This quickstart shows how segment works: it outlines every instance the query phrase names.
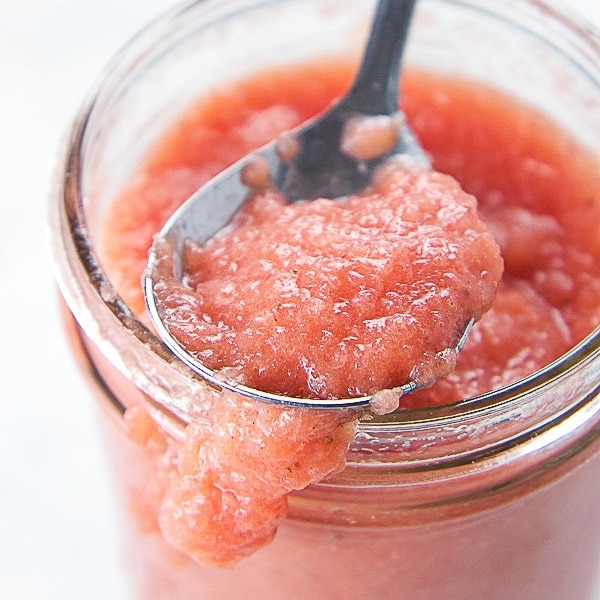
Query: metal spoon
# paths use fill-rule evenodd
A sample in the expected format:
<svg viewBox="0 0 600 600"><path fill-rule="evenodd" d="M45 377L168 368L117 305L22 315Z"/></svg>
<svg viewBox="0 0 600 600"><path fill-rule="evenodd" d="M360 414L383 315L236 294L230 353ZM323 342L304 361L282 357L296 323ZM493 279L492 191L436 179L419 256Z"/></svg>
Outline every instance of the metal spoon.
<svg viewBox="0 0 600 600"><path fill-rule="evenodd" d="M182 248L188 238L204 243L225 226L247 198L249 189L243 182L244 169L259 159L268 164L273 183L292 201L313 199L319 197L339 198L358 192L369 183L375 169L392 156L401 155L413 164L430 167L429 160L418 144L398 109L398 91L400 64L416 0L379 0L367 45L357 77L347 95L325 114L310 121L290 134L297 152L282 152L282 141L274 141L250 156L234 164L197 191L173 214L156 238L168 242L173 253L175 277L182 279ZM153 269L156 257L152 248L143 285L150 316L159 336L178 358L211 384L263 401L319 408L357 407L369 404L372 396L332 399L295 398L254 389L226 380L197 360L171 335L162 320L154 294ZM373 157L356 157L341 150L347 123L374 117L388 119L396 134L395 142ZM411 381L395 389L400 394L411 392L419 386ZM471 320L455 349L460 350L472 324Z"/></svg>

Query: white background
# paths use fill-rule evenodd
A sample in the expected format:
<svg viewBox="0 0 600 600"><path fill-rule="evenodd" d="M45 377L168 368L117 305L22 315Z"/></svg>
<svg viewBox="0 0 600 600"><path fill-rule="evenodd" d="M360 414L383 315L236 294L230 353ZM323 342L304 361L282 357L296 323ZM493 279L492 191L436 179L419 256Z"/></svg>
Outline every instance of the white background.
<svg viewBox="0 0 600 600"><path fill-rule="evenodd" d="M94 419L94 408L73 365L58 320L46 232L46 202L59 142L82 98L107 60L145 23L173 4L171 0L3 0L0 17L0 198L2 202L0 244L0 315L3 321L0 336L0 599L123 600L130 598L120 564L117 527L110 480ZM597 0L570 0L569 5L600 28L600 5Z"/></svg>

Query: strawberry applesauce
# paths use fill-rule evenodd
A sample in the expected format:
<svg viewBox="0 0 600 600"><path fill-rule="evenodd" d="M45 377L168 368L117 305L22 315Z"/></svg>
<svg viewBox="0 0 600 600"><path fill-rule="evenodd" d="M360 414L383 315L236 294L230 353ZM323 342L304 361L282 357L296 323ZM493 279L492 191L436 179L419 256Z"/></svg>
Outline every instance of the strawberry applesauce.
<svg viewBox="0 0 600 600"><path fill-rule="evenodd" d="M401 398L401 409L449 403L511 383L556 359L600 323L600 247L597 236L600 219L600 180L596 161L543 116L509 98L475 83L419 72L406 73L402 98L408 119L438 172L448 174L461 183L460 202L451 205L474 210L469 194L477 198L479 212L501 249L505 271L492 306L475 326L451 373L429 388ZM342 469L346 450L355 432L356 412L327 413L258 405L229 393L206 392L204 418L188 426L183 442L163 435L138 404L125 413L131 438L144 447L148 462L146 477L132 501L149 535L155 536L158 527L174 553L169 563L191 579L218 586L223 576L189 561L185 554L202 563L230 566L273 539L277 525L287 512L287 495ZM343 92L351 76L351 67L338 62L269 71L234 83L205 96L165 133L113 204L106 221L101 260L125 301L144 319L144 305L140 282L152 237L175 208L209 178L246 153L310 117ZM285 341L295 349L321 341L303 380L293 375L298 365L284 367L292 376L283 382L272 354L263 365L260 347L252 349L256 370L264 369L272 390L321 395L348 393L348 385L364 394L399 383L389 380L389 368L379 379L369 380L386 360L385 348L362 357L366 344L358 338L351 359L328 347L329 331L321 323L313 328L312 314L327 321L334 306L321 302L306 305L302 318L285 313L281 296L267 299L270 318L278 328L277 317L287 326L306 326L304 339ZM474 307L466 304L474 288L483 283L491 270L480 267L467 288L463 285L456 308L462 310L450 332L455 337L467 313L479 317L491 300L490 293ZM355 293L371 294L383 278L370 277L387 258L384 254L374 257L359 256L355 263L366 267L359 274L367 285L356 287ZM220 314L234 308L220 282L220 312L206 316L207 336L219 334L213 327ZM373 547L366 537L364 548L385 561L392 551L393 539L384 537ZM278 551L277 540L263 551L273 558L290 542L300 549L305 541L300 527ZM201 252L192 255L194 287L199 290L206 261ZM383 207L360 217L378 228ZM484 228L478 237L488 254L493 254L491 237ZM334 282L350 283L349 270L335 268ZM386 343L394 343L392 324L387 316L378 333L391 334ZM393 172L384 183L390 191L406 173ZM156 573L156 585L175 585L163 571ZM335 305L343 312L348 287L344 284ZM344 208L314 203L321 215ZM463 239L479 221L475 220L455 233ZM352 559L346 548L339 555L341 570ZM307 567L319 558L313 546L305 557ZM306 79L318 82L310 95L303 92ZM253 557L244 559L235 569L251 569ZM202 346L197 352L213 356L216 346ZM439 300L439 287L430 279L433 301ZM235 238L227 264L243 242ZM380 588L379 598L393 598L395 592ZM301 276L296 264L285 275ZM340 364L333 384L328 378ZM497 277L500 264L492 262Z"/></svg>
<svg viewBox="0 0 600 600"><path fill-rule="evenodd" d="M421 168L400 166L391 161L377 172L369 188L342 202L325 198L292 204L273 188L254 192L229 225L204 244L188 242L184 254L182 283L174 275L168 243L155 269L155 293L164 322L181 344L208 366L255 388L295 397L338 398L365 396L415 380L421 386L453 369L455 362L455 348L471 318L477 320L491 304L503 269L496 242L477 215L475 198L465 193L452 177Z"/></svg>

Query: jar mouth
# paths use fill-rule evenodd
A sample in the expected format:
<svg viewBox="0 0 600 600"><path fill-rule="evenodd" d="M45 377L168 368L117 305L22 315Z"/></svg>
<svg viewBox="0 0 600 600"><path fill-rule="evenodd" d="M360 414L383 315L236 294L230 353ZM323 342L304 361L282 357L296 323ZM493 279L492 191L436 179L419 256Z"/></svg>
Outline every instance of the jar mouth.
<svg viewBox="0 0 600 600"><path fill-rule="evenodd" d="M68 141L62 180L57 183L60 210L53 211L53 230L62 232L62 237L71 241L79 261L79 267L85 275L85 285L92 289L98 303L127 333L130 340L135 342L143 353L148 352L184 377L201 385L206 384L196 373L177 359L149 327L139 319L122 299L103 269L90 237L83 187L82 159L87 142L88 129L100 92L98 88L84 107L75 123ZM445 421L472 414L510 403L564 375L582 363L595 358L600 354L600 326L564 354L544 367L517 381L482 394L466 398L456 402L424 408L404 408L387 415L370 417L361 424L365 430ZM58 269L57 277L61 291L77 320L84 325L91 321L80 304L80 291L73 291L72 276ZM556 10L536 1L552 19L569 28L572 34L585 37L600 55L600 47L587 28ZM58 235L53 234L56 263L63 263L64 248L59 248ZM457 1L457 4L471 5L473 3ZM180 9L183 13L193 2ZM179 13L172 11L172 18ZM175 410L181 418L181 411Z"/></svg>

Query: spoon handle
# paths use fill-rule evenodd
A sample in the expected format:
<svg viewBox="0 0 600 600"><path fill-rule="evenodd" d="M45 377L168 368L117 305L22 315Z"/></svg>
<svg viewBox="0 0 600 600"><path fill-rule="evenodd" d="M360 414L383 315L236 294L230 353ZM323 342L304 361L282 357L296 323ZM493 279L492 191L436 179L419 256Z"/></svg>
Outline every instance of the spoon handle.
<svg viewBox="0 0 600 600"><path fill-rule="evenodd" d="M398 92L400 65L416 0L378 0L369 40L356 78L344 102L345 106L366 114L393 114L398 108Z"/></svg>

